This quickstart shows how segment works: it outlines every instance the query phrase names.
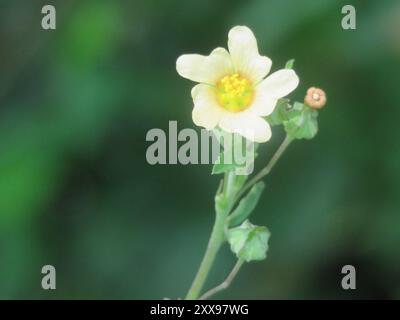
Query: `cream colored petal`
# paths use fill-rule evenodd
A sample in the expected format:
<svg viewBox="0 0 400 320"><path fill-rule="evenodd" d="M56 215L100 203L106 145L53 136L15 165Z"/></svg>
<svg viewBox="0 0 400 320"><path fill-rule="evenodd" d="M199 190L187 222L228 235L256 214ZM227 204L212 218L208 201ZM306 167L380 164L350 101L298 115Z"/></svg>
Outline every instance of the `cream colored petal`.
<svg viewBox="0 0 400 320"><path fill-rule="evenodd" d="M211 55L218 55L222 58L228 60L229 60L229 68L232 68L232 64L230 55L228 51L224 48L220 47L216 47L210 54Z"/></svg>
<svg viewBox="0 0 400 320"><path fill-rule="evenodd" d="M214 88L208 85L203 84L199 84L192 88L192 96L194 103L194 107L192 113L192 118L194 123L198 126L200 126L210 130L217 126L224 112L224 110L217 104Z"/></svg>
<svg viewBox="0 0 400 320"><path fill-rule="evenodd" d="M262 92L266 95L268 95L277 99L281 98L287 95L291 92L297 87L299 83L299 79L296 73L292 70L286 69L282 69L270 75L257 86L257 91Z"/></svg>
<svg viewBox="0 0 400 320"><path fill-rule="evenodd" d="M183 77L196 82L214 84L222 77L233 72L232 62L231 61L230 56L226 49L222 48L214 49L209 56L205 56L197 54L186 54L179 57L176 63L177 72Z"/></svg>
<svg viewBox="0 0 400 320"><path fill-rule="evenodd" d="M271 137L271 129L268 123L263 119L249 112L243 112L237 113L224 114L219 122L219 126L224 130L230 133L237 133L245 137L249 140L254 141L260 143L268 141Z"/></svg>
<svg viewBox="0 0 400 320"><path fill-rule="evenodd" d="M257 43L256 39L252 31L248 27L242 26L236 26L230 30L228 37L228 46L232 61L236 71L247 77L255 84L262 80L269 72L271 68L272 62L268 57L262 56L259 55Z"/></svg>
<svg viewBox="0 0 400 320"><path fill-rule="evenodd" d="M274 110L277 103L278 99L268 94L268 91L264 90L260 90L259 86L256 86L253 101L248 110L250 112L256 114L254 115L263 116L267 116L271 114Z"/></svg>

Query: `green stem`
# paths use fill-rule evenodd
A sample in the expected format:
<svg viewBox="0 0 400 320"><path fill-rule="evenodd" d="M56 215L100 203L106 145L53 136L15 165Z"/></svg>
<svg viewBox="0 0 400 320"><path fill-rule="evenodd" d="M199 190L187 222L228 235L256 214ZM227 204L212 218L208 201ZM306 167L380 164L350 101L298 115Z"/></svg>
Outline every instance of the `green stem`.
<svg viewBox="0 0 400 320"><path fill-rule="evenodd" d="M246 183L240 191L235 198L235 202L240 199L240 197L244 195L244 193L256 183L264 177L269 174L273 167L293 140L292 138L287 135L271 159L265 167L260 171L251 179Z"/></svg>
<svg viewBox="0 0 400 320"><path fill-rule="evenodd" d="M201 292L203 286L207 278L209 272L224 238L224 226L226 217L221 215L217 215L215 222L209 241L207 249L195 278L189 291L185 299L188 300L194 300L198 298Z"/></svg>
<svg viewBox="0 0 400 320"><path fill-rule="evenodd" d="M242 266L244 262L244 260L239 259L230 273L224 281L219 285L208 291L202 295L199 299L200 300L205 300L209 298L219 292L224 290L228 288L236 276Z"/></svg>
<svg viewBox="0 0 400 320"><path fill-rule="evenodd" d="M185 300L194 300L199 298L203 287L216 256L222 244L225 240L225 233L226 221L229 214L236 201L250 188L256 183L268 174L290 144L292 142L292 138L287 135L282 143L267 165L249 181L243 187L236 195L234 190L235 176L233 171L226 173L224 179L222 188L223 196L226 202L225 208L216 214L215 222L213 228L208 244L207 249L194 280L186 296ZM205 299L218 292L224 289L228 286L239 271L243 263L240 259L228 277L223 283L207 292L200 299ZM218 192L221 192L220 187Z"/></svg>
<svg viewBox="0 0 400 320"><path fill-rule="evenodd" d="M202 289L217 254L221 246L225 239L225 229L226 219L229 213L231 205L227 205L227 209L222 212L217 213L216 216L215 221L205 254L201 263L199 269L187 294L185 300L193 300L197 299L200 295ZM223 192L228 204L231 204L233 185L235 177L233 172L230 172L225 175L224 186L224 190Z"/></svg>
<svg viewBox="0 0 400 320"><path fill-rule="evenodd" d="M235 191L233 190L235 179L235 174L233 171L225 172L224 195L225 196L228 208L227 211L230 211L231 201L234 195L233 192Z"/></svg>

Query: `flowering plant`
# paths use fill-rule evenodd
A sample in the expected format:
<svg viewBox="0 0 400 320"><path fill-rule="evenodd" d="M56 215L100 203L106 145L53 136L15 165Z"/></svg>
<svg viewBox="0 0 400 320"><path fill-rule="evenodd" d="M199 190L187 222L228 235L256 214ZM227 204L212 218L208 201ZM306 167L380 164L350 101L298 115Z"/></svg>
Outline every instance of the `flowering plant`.
<svg viewBox="0 0 400 320"><path fill-rule="evenodd" d="M293 68L294 60L289 61L284 68L269 75L273 62L267 57L259 55L256 38L251 30L244 26L236 26L230 30L228 37L228 51L223 48L216 48L210 55L186 54L179 57L176 64L177 71L183 77L199 83L193 87L191 94L194 102L192 117L195 124L214 131L216 135L238 135L256 144L267 142L271 137L271 126L282 125L286 133L286 137L266 166L248 180L248 175L238 175L235 169L235 164L219 162L214 165L213 174L225 174L215 196L216 218L207 249L195 278L187 294L185 299L206 299L228 287L244 263L266 259L270 234L266 227L253 225L249 220L249 216L255 208L264 188L264 183L260 180L267 175L293 140L298 139L312 139L318 131L317 117L318 110L326 104L326 94L320 89L312 87L307 92L304 103L296 102L292 103L285 97L299 86L299 79ZM237 262L230 274L220 285L204 293L203 287L221 244L228 242L232 251L237 256ZM234 144L231 148L242 148Z"/></svg>

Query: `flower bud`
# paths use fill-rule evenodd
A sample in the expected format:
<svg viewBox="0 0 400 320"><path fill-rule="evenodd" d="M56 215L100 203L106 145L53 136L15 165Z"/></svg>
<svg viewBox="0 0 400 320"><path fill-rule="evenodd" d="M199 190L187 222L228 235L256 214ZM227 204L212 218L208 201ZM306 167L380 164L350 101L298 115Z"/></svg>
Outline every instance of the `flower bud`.
<svg viewBox="0 0 400 320"><path fill-rule="evenodd" d="M321 109L325 105L327 100L325 92L321 89L313 87L312 87L307 90L307 93L304 99L304 103L314 109Z"/></svg>

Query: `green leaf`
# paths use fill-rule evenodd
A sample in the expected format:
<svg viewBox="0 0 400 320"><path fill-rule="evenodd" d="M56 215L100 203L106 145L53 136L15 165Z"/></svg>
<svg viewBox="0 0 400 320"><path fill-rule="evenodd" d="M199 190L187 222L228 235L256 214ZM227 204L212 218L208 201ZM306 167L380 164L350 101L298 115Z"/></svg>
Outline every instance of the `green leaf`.
<svg viewBox="0 0 400 320"><path fill-rule="evenodd" d="M271 114L266 118L268 123L272 126L279 125L281 124L288 119L288 114L291 108L291 106L289 103L289 99L282 98L284 99L279 99L275 108L272 114Z"/></svg>
<svg viewBox="0 0 400 320"><path fill-rule="evenodd" d="M232 227L238 225L244 221L252 212L256 206L258 202L262 192L264 189L265 185L263 182L259 182L252 187L245 197L241 199L240 203L230 216L229 219L229 226Z"/></svg>
<svg viewBox="0 0 400 320"><path fill-rule="evenodd" d="M262 260L266 258L268 247L268 242L270 235L270 233L266 227L252 225L247 219L241 226L228 230L227 238L230 244L231 250L236 254L237 258L245 260L246 262Z"/></svg>
<svg viewBox="0 0 400 320"><path fill-rule="evenodd" d="M236 175L235 178L233 186L234 194L236 194L240 190L247 180L248 176L249 175ZM255 157L257 155L256 153Z"/></svg>
<svg viewBox="0 0 400 320"><path fill-rule="evenodd" d="M283 122L284 127L286 132L291 138L296 139L311 139L317 134L318 130L318 124L317 120L318 112L303 104L298 102L296 102L293 107L293 110L291 111L287 120Z"/></svg>
<svg viewBox="0 0 400 320"><path fill-rule="evenodd" d="M290 59L292 60L287 61L285 65L285 69L293 69L293 64L294 66L295 59Z"/></svg>

